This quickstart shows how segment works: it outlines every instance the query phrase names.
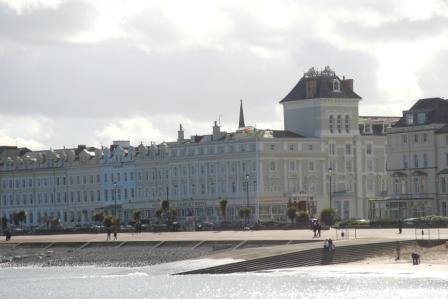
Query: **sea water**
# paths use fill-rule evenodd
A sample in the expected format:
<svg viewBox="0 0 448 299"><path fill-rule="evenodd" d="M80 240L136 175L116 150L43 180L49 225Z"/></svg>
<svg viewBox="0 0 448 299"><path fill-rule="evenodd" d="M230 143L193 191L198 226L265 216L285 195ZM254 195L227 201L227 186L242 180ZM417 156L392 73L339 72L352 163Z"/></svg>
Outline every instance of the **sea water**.
<svg viewBox="0 0 448 299"><path fill-rule="evenodd" d="M440 272L417 273L409 272L369 272L367 268L357 272L328 270L324 267L314 268L299 268L260 272L214 275L171 275L180 272L223 263L230 261L202 260L177 262L138 268L84 266L80 267L21 267L0 269L0 298L199 298L203 299L214 298L349 298L448 298L448 273Z"/></svg>

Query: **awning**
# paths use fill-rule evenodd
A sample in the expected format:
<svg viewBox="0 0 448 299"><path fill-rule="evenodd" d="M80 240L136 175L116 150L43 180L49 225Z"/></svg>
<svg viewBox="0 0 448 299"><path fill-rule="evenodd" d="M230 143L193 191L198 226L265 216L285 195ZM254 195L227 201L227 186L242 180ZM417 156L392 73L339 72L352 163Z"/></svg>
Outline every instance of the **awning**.
<svg viewBox="0 0 448 299"><path fill-rule="evenodd" d="M446 168L442 170L437 173L438 174L448 174L448 168Z"/></svg>
<svg viewBox="0 0 448 299"><path fill-rule="evenodd" d="M429 175L425 172L418 170L415 171L411 173L413 174L410 175L415 176L425 176Z"/></svg>
<svg viewBox="0 0 448 299"><path fill-rule="evenodd" d="M399 172L396 172L392 173L392 177L406 177L407 175L406 173L398 171Z"/></svg>

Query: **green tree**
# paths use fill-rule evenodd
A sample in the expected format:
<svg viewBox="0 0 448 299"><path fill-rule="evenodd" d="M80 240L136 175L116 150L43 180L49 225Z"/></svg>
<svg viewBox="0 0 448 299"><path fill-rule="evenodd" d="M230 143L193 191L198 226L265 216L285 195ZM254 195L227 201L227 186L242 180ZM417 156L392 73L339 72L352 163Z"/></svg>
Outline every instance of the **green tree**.
<svg viewBox="0 0 448 299"><path fill-rule="evenodd" d="M16 225L20 225L20 227L22 227L22 223L26 221L26 216L27 216L25 211L24 210L21 210L14 212L13 217L14 222Z"/></svg>
<svg viewBox="0 0 448 299"><path fill-rule="evenodd" d="M92 217L95 222L99 223L103 222L105 216L103 212L97 212L93 214L93 217Z"/></svg>
<svg viewBox="0 0 448 299"><path fill-rule="evenodd" d="M297 213L297 221L298 221L303 224L305 224L309 222L309 215L306 211L302 211L302 210Z"/></svg>
<svg viewBox="0 0 448 299"><path fill-rule="evenodd" d="M114 217L112 215L108 215L104 217L103 222L103 223L106 228L110 228L114 223Z"/></svg>
<svg viewBox="0 0 448 299"><path fill-rule="evenodd" d="M327 225L332 225L336 219L336 214L334 210L329 208L327 209L323 209L321 212L321 221Z"/></svg>
<svg viewBox="0 0 448 299"><path fill-rule="evenodd" d="M117 229L121 223L121 219L117 217L112 217L112 225L116 227Z"/></svg>
<svg viewBox="0 0 448 299"><path fill-rule="evenodd" d="M239 217L243 219L244 217L246 220L246 224L248 221L248 219L251 213L251 209L249 208L240 208L238 211L238 213Z"/></svg>
<svg viewBox="0 0 448 299"><path fill-rule="evenodd" d="M297 212L295 208L292 206L290 206L287 210L287 216L291 221L293 223L297 216Z"/></svg>
<svg viewBox="0 0 448 299"><path fill-rule="evenodd" d="M4 231L7 227L7 219L5 217L1 217L0 219L1 223L1 226Z"/></svg>
<svg viewBox="0 0 448 299"><path fill-rule="evenodd" d="M163 211L168 211L170 206L170 204L168 200L163 200L161 203L161 207Z"/></svg>
<svg viewBox="0 0 448 299"><path fill-rule="evenodd" d="M160 220L162 214L162 210L161 209L157 209L155 212L155 216L159 219L157 220Z"/></svg>
<svg viewBox="0 0 448 299"><path fill-rule="evenodd" d="M226 198L222 198L219 202L219 204L221 215L223 219L224 222L226 219L226 213L227 209L228 201Z"/></svg>
<svg viewBox="0 0 448 299"><path fill-rule="evenodd" d="M173 208L172 207L169 211L168 223L171 224L176 221L177 215L177 210Z"/></svg>
<svg viewBox="0 0 448 299"><path fill-rule="evenodd" d="M140 209L134 209L133 212L133 218L135 222L140 222L141 218L142 210Z"/></svg>

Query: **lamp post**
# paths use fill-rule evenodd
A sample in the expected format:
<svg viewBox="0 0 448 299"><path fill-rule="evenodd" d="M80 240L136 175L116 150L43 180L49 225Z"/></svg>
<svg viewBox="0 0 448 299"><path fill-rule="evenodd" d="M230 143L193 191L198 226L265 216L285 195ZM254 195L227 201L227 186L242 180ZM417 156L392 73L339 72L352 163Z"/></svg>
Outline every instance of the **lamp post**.
<svg viewBox="0 0 448 299"><path fill-rule="evenodd" d="M248 209L249 205L249 174L246 174L246 206Z"/></svg>
<svg viewBox="0 0 448 299"><path fill-rule="evenodd" d="M115 182L113 183L114 187L114 216L117 217L117 183Z"/></svg>
<svg viewBox="0 0 448 299"><path fill-rule="evenodd" d="M331 166L328 170L329 174L329 201L330 211L332 208L332 169Z"/></svg>

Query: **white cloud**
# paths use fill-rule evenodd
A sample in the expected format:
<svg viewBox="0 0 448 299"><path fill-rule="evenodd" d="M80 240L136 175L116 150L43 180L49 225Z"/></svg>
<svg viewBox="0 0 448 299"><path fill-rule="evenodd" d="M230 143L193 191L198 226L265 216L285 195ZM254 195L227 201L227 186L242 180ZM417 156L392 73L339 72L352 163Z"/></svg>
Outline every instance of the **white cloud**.
<svg viewBox="0 0 448 299"><path fill-rule="evenodd" d="M0 145L16 145L20 147L29 147L33 149L42 149L49 145L45 144L51 139L53 132L51 128L52 126L52 121L46 117L38 116L3 115L0 115L0 123L2 123L2 127L0 130Z"/></svg>

